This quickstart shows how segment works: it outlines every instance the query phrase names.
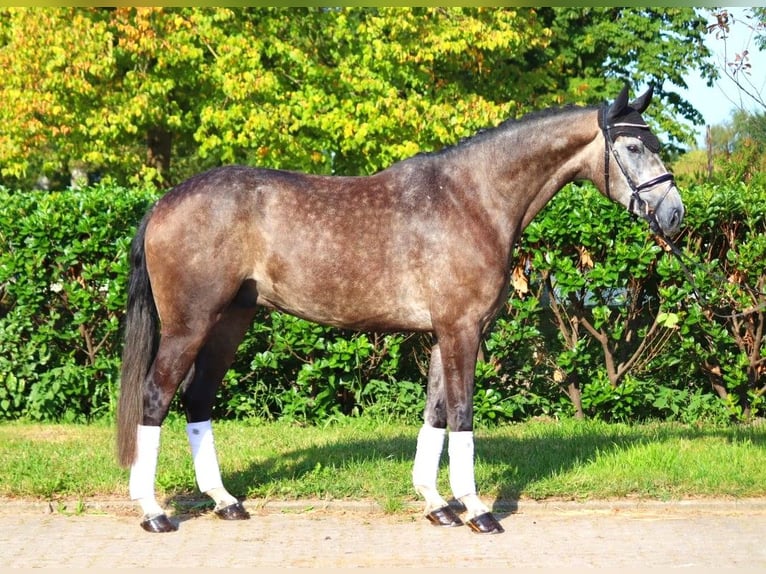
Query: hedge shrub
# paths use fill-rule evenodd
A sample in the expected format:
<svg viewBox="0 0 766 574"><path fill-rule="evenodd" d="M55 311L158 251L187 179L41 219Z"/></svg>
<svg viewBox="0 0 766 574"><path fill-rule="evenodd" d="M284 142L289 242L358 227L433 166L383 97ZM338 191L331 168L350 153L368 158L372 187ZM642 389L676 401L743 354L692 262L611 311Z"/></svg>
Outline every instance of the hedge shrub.
<svg viewBox="0 0 766 574"><path fill-rule="evenodd" d="M747 419L763 411L763 338L766 274L766 190L760 185L729 184L693 186L683 192L688 215L678 243L692 263L693 287L662 241L651 235L646 226L587 186L569 186L560 192L527 228L516 250L518 266L513 270L511 295L484 342L476 376L475 410L478 424L546 416L585 416L624 421L657 418L685 421ZM117 397L128 246L139 220L158 195L156 190L102 186L59 192L0 190L0 418L79 421L112 415ZM314 422L361 412L417 420L422 414L430 337L425 335L352 333L320 326L264 309L247 336L218 396L216 416L232 418L262 417Z"/></svg>
<svg viewBox="0 0 766 574"><path fill-rule="evenodd" d="M4 418L28 417L38 420L82 420L111 412L117 392L120 355L120 322L125 304L125 282L128 270L127 253L132 233L146 208L157 195L154 191L96 187L81 191L13 193L7 190L0 191L0 396L0 415Z"/></svg>

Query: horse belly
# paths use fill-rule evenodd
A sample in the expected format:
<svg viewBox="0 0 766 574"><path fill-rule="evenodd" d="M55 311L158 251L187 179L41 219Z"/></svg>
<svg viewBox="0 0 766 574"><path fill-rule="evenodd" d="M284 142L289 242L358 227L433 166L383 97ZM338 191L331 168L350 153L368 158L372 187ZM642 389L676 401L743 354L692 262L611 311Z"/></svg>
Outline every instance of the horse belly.
<svg viewBox="0 0 766 574"><path fill-rule="evenodd" d="M380 273L354 265L345 265L293 264L288 271L271 261L270 270L257 271L254 275L258 292L258 303L315 322L342 328L376 331L423 331L432 329L430 311L421 289L414 285L417 281L403 273L397 280L392 278L390 272Z"/></svg>

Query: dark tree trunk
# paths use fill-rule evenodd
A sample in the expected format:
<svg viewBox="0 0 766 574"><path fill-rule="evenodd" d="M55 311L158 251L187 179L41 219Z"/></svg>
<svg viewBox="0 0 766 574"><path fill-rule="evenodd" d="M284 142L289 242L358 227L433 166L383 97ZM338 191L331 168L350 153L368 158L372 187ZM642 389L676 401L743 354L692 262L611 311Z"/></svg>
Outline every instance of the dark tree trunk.
<svg viewBox="0 0 766 574"><path fill-rule="evenodd" d="M147 133L147 154L146 163L148 167L154 168L157 172L161 182L165 182L168 177L170 165L172 138L172 134L160 126L150 129Z"/></svg>

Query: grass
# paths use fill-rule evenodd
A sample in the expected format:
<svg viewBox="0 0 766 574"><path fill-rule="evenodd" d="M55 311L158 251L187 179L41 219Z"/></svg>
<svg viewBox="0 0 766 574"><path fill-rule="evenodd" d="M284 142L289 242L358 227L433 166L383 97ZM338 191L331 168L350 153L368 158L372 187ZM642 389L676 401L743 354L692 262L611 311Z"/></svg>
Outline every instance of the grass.
<svg viewBox="0 0 766 574"><path fill-rule="evenodd" d="M706 497L766 497L762 471L766 466L766 425L714 428L661 423L629 426L588 421L535 422L476 430L476 479L483 499L500 503L524 499L608 499L622 497L667 500ZM215 424L216 440L224 482L232 493L252 499L291 500L336 499L373 500L388 512L396 512L417 499L409 481L418 427L363 419L351 419L323 427L301 427L284 423L240 422L222 421ZM107 422L85 425L47 425L18 422L0 423L0 496L52 500L127 497L128 471L117 466L114 455L114 428ZM174 419L164 424L157 479L158 495L167 499L198 495L182 420ZM439 484L442 493L450 496L445 453Z"/></svg>

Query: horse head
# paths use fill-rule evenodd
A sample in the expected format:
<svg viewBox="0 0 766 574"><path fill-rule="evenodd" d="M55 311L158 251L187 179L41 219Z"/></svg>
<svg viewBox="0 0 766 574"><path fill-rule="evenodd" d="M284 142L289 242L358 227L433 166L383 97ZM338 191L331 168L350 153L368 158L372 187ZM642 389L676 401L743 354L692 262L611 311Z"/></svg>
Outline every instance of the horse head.
<svg viewBox="0 0 766 574"><path fill-rule="evenodd" d="M599 124L604 136L604 174L606 195L622 204L632 213L647 220L653 231L660 234L671 235L678 231L684 215L684 207L672 174L665 167L659 155L660 142L641 116L650 103L653 91L652 87L630 104L626 85L614 102L601 108L599 115Z"/></svg>

